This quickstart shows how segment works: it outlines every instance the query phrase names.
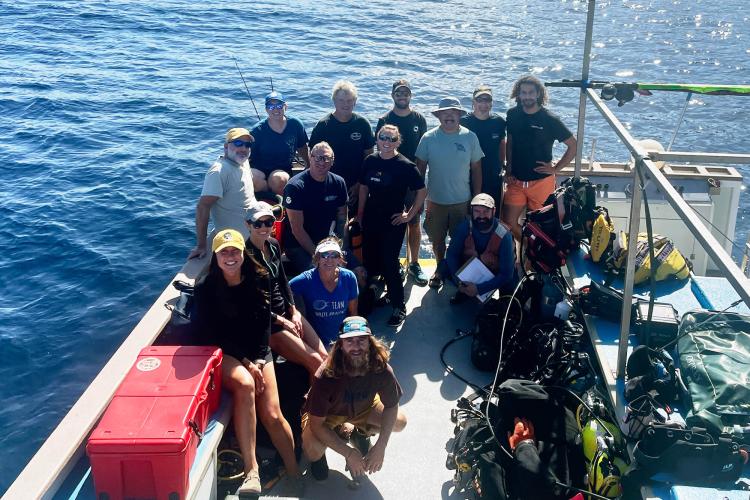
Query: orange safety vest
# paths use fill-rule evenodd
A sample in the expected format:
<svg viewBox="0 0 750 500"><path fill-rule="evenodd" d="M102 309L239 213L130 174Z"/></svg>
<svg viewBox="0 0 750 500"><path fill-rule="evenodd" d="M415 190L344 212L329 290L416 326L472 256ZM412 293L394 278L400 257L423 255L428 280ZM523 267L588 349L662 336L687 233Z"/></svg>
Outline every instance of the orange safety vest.
<svg viewBox="0 0 750 500"><path fill-rule="evenodd" d="M472 220L469 218L469 228L468 235L464 242L463 254L466 260L472 257L478 257L481 261L491 272L496 273L499 271L499 251L502 240L509 230L502 222L498 222L497 226L490 238L486 248L481 255L478 254L475 245L472 232L473 226Z"/></svg>

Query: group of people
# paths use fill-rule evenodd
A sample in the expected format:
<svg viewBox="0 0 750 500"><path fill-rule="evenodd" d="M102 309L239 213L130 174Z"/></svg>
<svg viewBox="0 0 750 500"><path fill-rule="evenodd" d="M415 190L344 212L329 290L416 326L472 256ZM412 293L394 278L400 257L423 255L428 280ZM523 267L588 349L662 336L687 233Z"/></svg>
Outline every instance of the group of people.
<svg viewBox="0 0 750 500"><path fill-rule="evenodd" d="M357 315L359 290L376 280L384 281L392 311L387 325L398 328L407 317L399 252L406 237L407 271L418 286L442 287L446 278L457 286L451 304L498 289L511 290L517 278L514 240L522 236L518 220L525 209L537 210L555 188L555 174L575 156L576 138L546 106L546 87L534 76L525 76L514 83L511 95L517 103L504 118L492 112L493 89L481 85L472 93L472 113L466 113L458 99L446 96L432 112L441 124L428 131L424 115L411 108L412 88L405 79L392 84L393 108L379 119L374 133L368 120L354 112L358 95L353 83L339 80L332 89L333 110L317 123L309 137L300 121L287 115L287 100L274 90L264 98L267 117L250 129L232 128L225 134L224 153L208 170L195 212L196 244L189 258L205 256L211 238L211 261L208 272L196 285L196 325L203 342L219 345L224 351L223 382L234 397L234 424L247 472L240 493L260 492L255 446L256 416L265 425L292 481L303 484L295 458L293 432L281 411L271 353L307 368L310 384L302 421L302 445L316 479L327 477L326 447L343 455L353 475L380 470L390 433L402 429L407 422L397 406L402 391L389 365L389 350L374 337L366 319ZM424 212L424 226L439 266L428 279L418 260L421 237L420 218ZM472 257L481 260L493 277L482 282L466 282L458 277L459 268ZM359 224L363 237L361 262L346 244L348 226ZM257 198L279 197L286 216L278 229L276 207ZM560 161L552 164L552 147L556 140L568 146ZM370 450L366 436L379 432L379 439ZM295 160L303 164L303 170L295 175L291 168ZM273 237L274 229L284 235L281 243Z"/></svg>

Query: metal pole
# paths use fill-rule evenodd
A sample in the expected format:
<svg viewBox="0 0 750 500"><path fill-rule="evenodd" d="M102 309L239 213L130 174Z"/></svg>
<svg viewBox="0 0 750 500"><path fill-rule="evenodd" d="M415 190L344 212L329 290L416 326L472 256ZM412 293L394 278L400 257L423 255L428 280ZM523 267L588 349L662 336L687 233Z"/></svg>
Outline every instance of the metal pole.
<svg viewBox="0 0 750 500"><path fill-rule="evenodd" d="M587 104L585 83L589 80L590 55L592 43L594 17L595 11L595 0L588 0L587 20L581 80L581 84L579 102L579 110L577 130L577 141L578 145L576 153L574 174L576 177L580 176L581 168L585 127L586 102Z"/></svg>
<svg viewBox="0 0 750 500"><path fill-rule="evenodd" d="M671 149L676 139L677 135L685 114L687 107L692 96L692 92L688 92L686 98L684 105L676 126L672 137L667 147L667 151L671 151Z"/></svg>
<svg viewBox="0 0 750 500"><path fill-rule="evenodd" d="M627 348L629 340L630 328L632 295L634 284L635 263L637 252L635 251L640 223L640 211L642 195L642 187L638 173L642 159L636 159L636 163L633 169L633 185L627 246L628 250L626 262L626 270L623 294L623 306L621 314L620 332L617 363L617 377L624 380L627 358Z"/></svg>

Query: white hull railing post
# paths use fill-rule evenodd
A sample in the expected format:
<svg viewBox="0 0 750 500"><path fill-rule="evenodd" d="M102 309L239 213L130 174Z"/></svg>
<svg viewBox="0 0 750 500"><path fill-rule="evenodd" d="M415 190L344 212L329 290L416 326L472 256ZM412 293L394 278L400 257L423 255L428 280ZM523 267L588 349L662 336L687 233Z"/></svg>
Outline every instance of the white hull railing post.
<svg viewBox="0 0 750 500"><path fill-rule="evenodd" d="M635 265L637 252L634 251L640 227L640 210L642 198L642 187L638 173L643 160L638 158L633 169L633 185L629 223L629 229L627 245L628 250L626 262L626 270L623 293L623 305L621 316L616 376L624 380L627 357L627 350L629 341L632 301Z"/></svg>
<svg viewBox="0 0 750 500"><path fill-rule="evenodd" d="M577 139L578 145L576 153L574 175L578 178L581 174L582 162L583 142L585 134L585 120L587 99L586 98L586 93L589 76L594 18L596 4L596 0L588 0L587 19L581 78L581 84L579 102L577 133Z"/></svg>

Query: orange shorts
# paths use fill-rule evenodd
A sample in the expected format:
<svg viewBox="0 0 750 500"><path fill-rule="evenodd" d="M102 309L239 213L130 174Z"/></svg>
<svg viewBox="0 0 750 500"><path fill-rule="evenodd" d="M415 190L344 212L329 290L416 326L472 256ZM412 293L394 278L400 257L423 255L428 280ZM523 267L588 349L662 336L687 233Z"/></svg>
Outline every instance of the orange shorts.
<svg viewBox="0 0 750 500"><path fill-rule="evenodd" d="M531 181L523 181L513 178L511 182L506 182L506 190L504 196L504 204L514 206L526 206L530 211L542 208L548 196L554 192L556 187L554 174L542 179Z"/></svg>

